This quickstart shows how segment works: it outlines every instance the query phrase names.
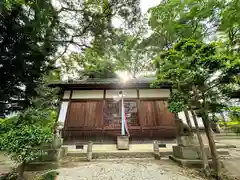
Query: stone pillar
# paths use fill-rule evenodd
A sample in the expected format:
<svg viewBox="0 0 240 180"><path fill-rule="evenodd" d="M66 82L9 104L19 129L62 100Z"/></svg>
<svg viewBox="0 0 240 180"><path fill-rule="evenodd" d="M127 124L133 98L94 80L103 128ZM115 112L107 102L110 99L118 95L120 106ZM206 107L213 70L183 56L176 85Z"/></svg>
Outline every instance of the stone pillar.
<svg viewBox="0 0 240 180"><path fill-rule="evenodd" d="M159 146L158 141L154 140L153 143L153 147L154 155L155 159L160 159Z"/></svg>
<svg viewBox="0 0 240 180"><path fill-rule="evenodd" d="M129 137L127 136L118 136L117 139L117 146L118 150L129 150Z"/></svg>
<svg viewBox="0 0 240 180"><path fill-rule="evenodd" d="M91 141L88 142L87 151L87 160L90 161L92 160L92 150L93 142Z"/></svg>
<svg viewBox="0 0 240 180"><path fill-rule="evenodd" d="M200 150L200 146L196 136L192 136L186 135L180 137L180 140L177 146L173 146L173 155L169 157L182 165L188 166L190 167L194 165L195 166L201 167L202 166L202 162ZM209 147L205 147L204 149L206 154L209 160L211 157L211 153Z"/></svg>

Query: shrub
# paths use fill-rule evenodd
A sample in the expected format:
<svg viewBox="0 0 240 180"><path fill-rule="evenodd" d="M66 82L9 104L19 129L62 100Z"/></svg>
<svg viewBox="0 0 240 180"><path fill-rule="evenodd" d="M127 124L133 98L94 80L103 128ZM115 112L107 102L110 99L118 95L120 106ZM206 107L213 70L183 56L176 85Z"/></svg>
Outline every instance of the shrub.
<svg viewBox="0 0 240 180"><path fill-rule="evenodd" d="M56 171L51 171L49 172L48 172L45 174L41 176L39 180L55 180L55 179L59 173Z"/></svg>
<svg viewBox="0 0 240 180"><path fill-rule="evenodd" d="M56 113L53 111L45 109L44 110L29 108L24 111L20 113L15 117L10 119L0 120L3 125L1 128L5 133L1 134L0 141L1 149L7 152L8 155L16 162L22 165L22 168L20 168L20 175L21 177L23 172L25 163L35 159L41 156L42 150L41 152L40 146L43 144L51 141L53 136L53 129L56 119Z"/></svg>

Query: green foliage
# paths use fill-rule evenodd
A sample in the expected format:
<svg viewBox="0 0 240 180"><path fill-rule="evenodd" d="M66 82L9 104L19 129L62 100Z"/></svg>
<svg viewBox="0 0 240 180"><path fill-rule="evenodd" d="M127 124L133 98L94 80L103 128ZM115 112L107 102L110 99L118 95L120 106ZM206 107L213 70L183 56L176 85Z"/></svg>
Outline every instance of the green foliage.
<svg viewBox="0 0 240 180"><path fill-rule="evenodd" d="M56 171L51 171L43 175L38 179L40 180L55 180L57 176L59 173Z"/></svg>
<svg viewBox="0 0 240 180"><path fill-rule="evenodd" d="M5 6L3 6L0 18L0 30L1 28L0 37L0 52L1 50L0 59L0 90L0 101L8 103L12 109L10 111L29 107L31 98L36 96L37 94L35 90L38 81L42 74L47 72L52 69L55 63L51 57L54 55L58 47L54 41L58 35L58 29L55 28L58 26L58 16L56 15L56 11L49 0L45 1L31 1L31 3L23 3L23 1L6 1Z"/></svg>
<svg viewBox="0 0 240 180"><path fill-rule="evenodd" d="M223 0L213 0L209 1L195 0L187 0L185 1L163 1L157 6L150 9L149 11L151 14L149 21L149 24L153 31L152 35L149 37L149 41L156 49L161 50L165 48L170 48L177 40L185 38L189 38L196 39L201 41L203 40L212 41L216 40L224 42L225 50L228 54L234 54L234 51L239 53L239 37L240 33L239 29L240 25L239 16L240 5L238 0L233 0L229 1Z"/></svg>
<svg viewBox="0 0 240 180"><path fill-rule="evenodd" d="M145 31L141 26L133 34L121 31L116 29L112 33L112 39L110 40L107 39L107 44L103 50L99 51L99 49L95 47L89 48L85 50L84 54L72 53L68 56L61 58L60 62L65 73L70 75L79 79L83 78L84 76L92 78L109 78L116 77L116 71L124 71L134 78L138 76L140 73L153 70L152 60L151 59L153 56L153 52L149 49L147 49L145 44L143 36Z"/></svg>
<svg viewBox="0 0 240 180"><path fill-rule="evenodd" d="M65 57L61 58L61 61L60 61L62 65L63 71L68 77L75 79L81 79L86 77L89 78L112 78L116 77L116 75L115 70L116 72L115 64L105 57L100 55L92 49L87 49L83 55L81 55L77 53L71 53L69 57Z"/></svg>
<svg viewBox="0 0 240 180"><path fill-rule="evenodd" d="M20 162L26 162L34 159L41 155L41 151L38 146L44 143L52 141L52 133L53 129L56 119L56 112L49 110L43 109L39 109L29 108L24 111L20 113L16 116L8 119L1 120L1 130L1 134L0 141L1 149L7 152L15 161Z"/></svg>
<svg viewBox="0 0 240 180"><path fill-rule="evenodd" d="M219 121L220 126L221 125L225 125L226 123L227 126L231 126L240 125L240 122L238 121L234 121L230 120L232 121L225 121L227 122L223 121Z"/></svg>
<svg viewBox="0 0 240 180"><path fill-rule="evenodd" d="M187 104L188 103L184 97L184 95L180 93L173 93L173 95L172 93L168 102L168 110L171 112L175 113L182 112L185 108L186 110Z"/></svg>
<svg viewBox="0 0 240 180"><path fill-rule="evenodd" d="M48 74L44 74L39 80L37 83L37 88L35 89L37 96L31 99L31 106L35 108L36 109L49 109L54 111L57 109L60 97L59 96L60 89L58 88L52 88L48 87L49 83L60 80L60 73L58 69L54 69L56 70L49 71Z"/></svg>
<svg viewBox="0 0 240 180"><path fill-rule="evenodd" d="M229 113L229 118L232 120L230 121L236 122L240 122L240 107L238 106L234 106L236 107L231 107L229 108L230 112Z"/></svg>
<svg viewBox="0 0 240 180"><path fill-rule="evenodd" d="M232 120L225 122L226 121L222 121L218 122L220 126L222 126L224 128L230 129L231 131L239 135L240 133L240 121L238 120L230 119Z"/></svg>
<svg viewBox="0 0 240 180"><path fill-rule="evenodd" d="M176 96L181 99L173 100L173 103L171 111L178 111L177 108L178 106L183 108L183 104L191 104L196 107L203 108L207 108L207 112L219 112L226 107L219 101L225 97L222 91L223 87L232 83L232 79L235 75L229 71L229 63L232 63L232 59L228 57L218 53L217 48L218 47L216 43L205 44L201 42L194 40L190 39L186 39L178 42L170 49L160 54L156 59L156 60L160 67L158 71L158 78L156 82L155 86L162 82L169 82L173 85L173 89L175 89L185 96ZM181 103L184 101L179 97L181 97L187 101L187 103ZM222 80L227 78L231 81L224 81ZM175 96L170 99L175 99Z"/></svg>
<svg viewBox="0 0 240 180"><path fill-rule="evenodd" d="M37 124L34 124L30 125L21 126L17 129L13 129L4 134L2 138L2 145L3 145L2 149L8 153L13 159L14 160L20 163L23 162L27 162L35 159L42 154L40 154L41 150L34 147L40 146L43 143L50 142L50 141L52 137L52 133L51 129L47 128L43 128Z"/></svg>
<svg viewBox="0 0 240 180"><path fill-rule="evenodd" d="M61 22L62 32L60 39L62 43L66 48L65 51L69 46L70 44L76 47L81 50L85 50L87 48L94 48L97 52L101 53L105 48L108 44L108 40L111 40L113 33L114 28L112 23L116 17L124 20L125 27L123 28L133 27L138 19L140 15L140 6L139 8L140 0L116 0L112 1L108 0L98 1L84 1L84 3L81 1L70 0L66 0L61 2L61 6L59 11L59 15L61 18ZM73 21L69 20L75 20Z"/></svg>
<svg viewBox="0 0 240 180"><path fill-rule="evenodd" d="M16 171L12 171L12 172L7 173L9 174L2 175L0 176L0 180L17 180L18 179L18 175L17 175Z"/></svg>
<svg viewBox="0 0 240 180"><path fill-rule="evenodd" d="M185 1L163 1L157 6L150 9L149 11L151 14L149 21L149 24L153 31L152 35L149 37L149 41L154 45L156 49L163 49L167 48L167 49L171 47L173 43L180 39L187 38L202 40L206 34L207 30L207 26L206 25L209 21L209 19L213 18L214 14L213 12L217 5L217 1L210 1L190 0Z"/></svg>
<svg viewBox="0 0 240 180"><path fill-rule="evenodd" d="M124 32L120 30L116 30L115 33L114 37L113 37L105 51L109 60L115 62L117 70L120 71L125 71L131 76L134 78L144 72L153 70L152 59L154 55L154 53L145 41L145 36L147 32L145 20L143 19L139 21L139 25L135 30L134 28L134 33L130 33Z"/></svg>

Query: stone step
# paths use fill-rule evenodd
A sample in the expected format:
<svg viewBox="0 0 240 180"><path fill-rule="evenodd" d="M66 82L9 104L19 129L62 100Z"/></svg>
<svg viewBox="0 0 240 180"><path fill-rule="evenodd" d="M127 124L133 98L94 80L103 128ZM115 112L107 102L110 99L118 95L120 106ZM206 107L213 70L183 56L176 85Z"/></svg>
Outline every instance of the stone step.
<svg viewBox="0 0 240 180"><path fill-rule="evenodd" d="M118 159L127 158L154 158L155 156L153 152L134 152L124 151L120 151L118 152L93 152L92 158L95 159L113 159L120 158ZM87 156L87 153L74 151L71 151L67 153L67 156L70 157L74 158L78 161L85 161ZM164 157L168 157L174 153L171 151L163 151L161 152L160 153L160 158ZM225 156L229 155L229 151L225 149L219 149L217 150L220 156Z"/></svg>
<svg viewBox="0 0 240 180"><path fill-rule="evenodd" d="M153 152L133 152L125 151L127 152L120 151L118 152L93 152L93 156L92 154L93 159L106 159L123 158L153 158L154 156ZM69 152L68 151L67 156L72 157L86 157L87 155L87 153L75 152ZM160 156L163 157L167 157L172 154L172 151L166 151L164 152L160 152Z"/></svg>
<svg viewBox="0 0 240 180"><path fill-rule="evenodd" d="M172 156L169 156L169 160L170 159L176 162L180 165L191 168L201 168L202 166L202 160L198 159L194 160L188 159L183 159ZM209 158L208 162L211 168L212 164L212 160L210 159ZM224 167L224 165L222 161L220 161L221 167Z"/></svg>
<svg viewBox="0 0 240 180"><path fill-rule="evenodd" d="M236 145L226 144L218 144L217 142L216 147L218 149L223 149L236 148Z"/></svg>
<svg viewBox="0 0 240 180"><path fill-rule="evenodd" d="M216 140L220 140L223 139L221 140L226 139L226 140L229 139L239 139L240 141L240 136L235 136L237 135L233 136L234 135L230 136L216 136L215 138Z"/></svg>
<svg viewBox="0 0 240 180"><path fill-rule="evenodd" d="M240 136L236 133L230 132L221 132L223 133L219 133L215 134L215 137L228 136Z"/></svg>
<svg viewBox="0 0 240 180"><path fill-rule="evenodd" d="M60 167L60 163L58 162L33 162L26 164L24 170L27 171L40 171L54 169L58 169Z"/></svg>

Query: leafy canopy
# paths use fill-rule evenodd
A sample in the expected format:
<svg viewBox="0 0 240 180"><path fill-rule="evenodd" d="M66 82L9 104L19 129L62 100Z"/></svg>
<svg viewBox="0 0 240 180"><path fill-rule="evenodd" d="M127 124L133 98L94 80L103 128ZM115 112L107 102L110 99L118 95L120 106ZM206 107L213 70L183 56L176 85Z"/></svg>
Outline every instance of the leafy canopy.
<svg viewBox="0 0 240 180"><path fill-rule="evenodd" d="M161 82L169 82L173 85L173 89L176 89L178 94L173 93L170 101L170 110L179 112L184 106L184 104L188 105L194 103L193 105L200 108L205 107L209 111L218 111L218 108L223 108L220 101L223 99L225 94L222 91L223 88L233 82L235 74L233 72L232 65L234 65L234 70L239 69L240 64L238 59L234 59L218 52L217 44L215 43L206 44L201 42L190 39L186 39L180 41L174 45L171 49L167 50L157 57L155 61L159 65L157 81L153 84L156 86ZM176 101L174 97L180 100ZM203 100L205 104L202 103ZM171 106L172 101L172 108Z"/></svg>

